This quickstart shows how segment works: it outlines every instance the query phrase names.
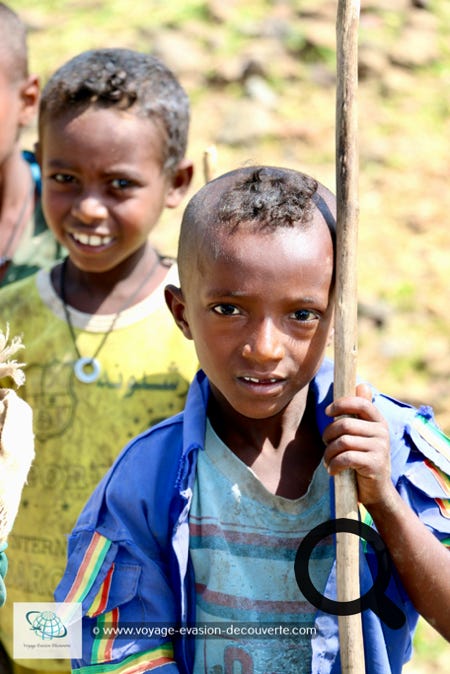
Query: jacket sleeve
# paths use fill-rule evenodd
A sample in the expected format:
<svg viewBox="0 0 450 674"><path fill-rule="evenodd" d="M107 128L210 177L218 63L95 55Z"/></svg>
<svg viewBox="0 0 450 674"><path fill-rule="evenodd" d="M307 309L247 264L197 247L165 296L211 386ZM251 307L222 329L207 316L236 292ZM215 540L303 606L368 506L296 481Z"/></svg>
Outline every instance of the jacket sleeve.
<svg viewBox="0 0 450 674"><path fill-rule="evenodd" d="M179 671L175 661L173 644L178 617L174 590L171 585L167 551L170 543L167 508L161 501L161 490L157 490L157 474L162 475L146 453L145 442L138 441L122 454L88 501L69 540L67 567L55 594L57 602L76 602L82 604L82 656L72 659L72 671L81 674L139 674L163 668L165 673L174 674ZM166 494L169 482L164 481ZM166 505L171 498L166 495ZM159 509L154 507L159 501Z"/></svg>

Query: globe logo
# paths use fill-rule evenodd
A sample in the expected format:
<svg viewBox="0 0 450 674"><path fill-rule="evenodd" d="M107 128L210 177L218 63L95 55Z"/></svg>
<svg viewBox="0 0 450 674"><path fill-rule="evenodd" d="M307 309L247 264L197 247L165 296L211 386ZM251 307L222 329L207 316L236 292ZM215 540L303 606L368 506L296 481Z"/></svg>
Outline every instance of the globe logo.
<svg viewBox="0 0 450 674"><path fill-rule="evenodd" d="M26 619L30 626L32 631L36 633L42 640L51 640L55 638L63 638L68 634L67 629L57 615L53 612L48 610L43 612L35 611L29 611L26 615Z"/></svg>

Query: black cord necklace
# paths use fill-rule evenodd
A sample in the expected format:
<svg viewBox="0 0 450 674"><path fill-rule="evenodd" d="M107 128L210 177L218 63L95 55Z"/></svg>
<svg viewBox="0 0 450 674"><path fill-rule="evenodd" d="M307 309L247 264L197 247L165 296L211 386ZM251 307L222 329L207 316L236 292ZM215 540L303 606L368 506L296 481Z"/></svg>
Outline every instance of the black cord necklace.
<svg viewBox="0 0 450 674"><path fill-rule="evenodd" d="M93 356L89 357L83 357L80 352L77 345L75 332L66 300L65 286L67 265L68 258L67 257L62 261L60 286L61 290L61 299L67 324L77 357L73 367L75 375L80 382L88 384L97 381L100 375L101 369L101 365L97 359L109 336L113 330L120 315L129 307L155 271L161 259L157 253L156 260L148 272L135 290L126 300L114 316L108 329L104 334Z"/></svg>

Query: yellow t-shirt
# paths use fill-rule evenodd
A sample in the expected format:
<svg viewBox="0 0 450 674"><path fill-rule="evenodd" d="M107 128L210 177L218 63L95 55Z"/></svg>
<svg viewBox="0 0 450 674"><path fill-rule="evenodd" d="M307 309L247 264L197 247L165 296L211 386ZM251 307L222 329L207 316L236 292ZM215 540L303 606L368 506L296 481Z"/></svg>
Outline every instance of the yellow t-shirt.
<svg viewBox="0 0 450 674"><path fill-rule="evenodd" d="M86 500L118 454L129 440L150 426L182 410L189 384L197 367L193 342L185 339L166 307L163 290L166 283L178 284L177 268L173 265L162 283L148 298L121 313L98 355L101 371L95 383L81 383L73 372L77 357L61 301L54 291L47 271L42 270L36 275L13 284L0 291L0 315L3 323L9 323L11 334L22 334L25 350L19 354L26 363L26 384L18 391L33 408L36 456L23 492L20 509L8 542L9 569L7 579L8 600L0 612L0 638L12 657L12 618L14 602L53 601L53 592L65 568L66 540ZM71 310L78 349L82 356L92 357L115 316L86 314ZM25 660L19 663L32 669L69 670L69 661Z"/></svg>

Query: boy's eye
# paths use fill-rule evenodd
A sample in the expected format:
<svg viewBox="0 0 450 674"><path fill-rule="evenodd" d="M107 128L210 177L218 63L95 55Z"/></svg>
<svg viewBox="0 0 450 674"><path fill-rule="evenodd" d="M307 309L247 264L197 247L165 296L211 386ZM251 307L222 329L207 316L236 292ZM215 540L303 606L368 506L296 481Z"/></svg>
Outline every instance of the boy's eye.
<svg viewBox="0 0 450 674"><path fill-rule="evenodd" d="M292 315L294 319L300 322L308 322L313 321L318 319L318 314L311 310L303 309L295 311Z"/></svg>
<svg viewBox="0 0 450 674"><path fill-rule="evenodd" d="M50 176L50 179L59 184L65 184L69 183L74 182L75 178L72 175L68 174L60 173L56 173Z"/></svg>
<svg viewBox="0 0 450 674"><path fill-rule="evenodd" d="M230 316L239 315L239 311L235 305L229 304L223 303L225 304L219 304L213 307L213 311L218 314L226 316Z"/></svg>
<svg viewBox="0 0 450 674"><path fill-rule="evenodd" d="M112 180L111 181L111 185L113 189L120 190L124 190L130 188L134 186L134 184L131 180L124 178L116 178Z"/></svg>

